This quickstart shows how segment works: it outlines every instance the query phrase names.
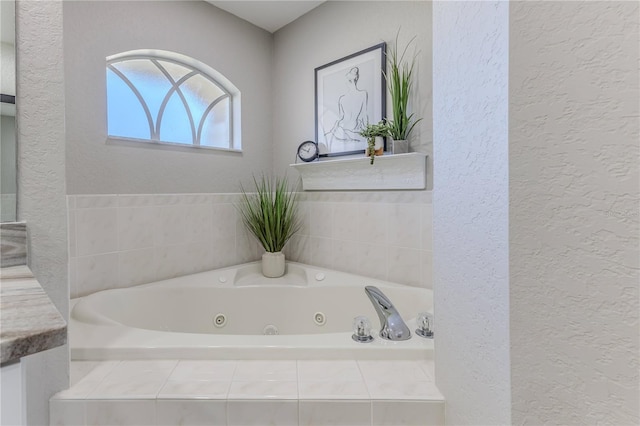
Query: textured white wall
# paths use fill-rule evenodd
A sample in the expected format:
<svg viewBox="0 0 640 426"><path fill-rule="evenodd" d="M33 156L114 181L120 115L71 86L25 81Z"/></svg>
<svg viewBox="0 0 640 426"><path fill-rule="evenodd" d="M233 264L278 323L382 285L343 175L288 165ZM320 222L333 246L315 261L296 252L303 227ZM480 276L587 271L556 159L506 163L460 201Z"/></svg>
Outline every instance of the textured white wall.
<svg viewBox="0 0 640 426"><path fill-rule="evenodd" d="M433 61L434 161L433 228L435 319L437 337L435 343L436 383L446 399L446 419L448 424L509 424L511 419L509 339L508 222L508 34L509 2L435 2L433 6Z"/></svg>
<svg viewBox="0 0 640 426"><path fill-rule="evenodd" d="M397 30L401 28L399 44L404 47L412 37L417 36L413 44L417 52L414 76L414 93L410 106L422 120L415 128L410 139L412 150L429 154L427 189L432 188L432 165L431 96L432 92L431 75L431 3L419 1L334 1L325 3L278 31L274 35L273 112L274 170L279 173L289 172L292 177L298 175L287 166L295 161L296 148L305 140L315 140L314 101L314 69L340 58L385 41L389 44L394 42ZM387 102L387 113L391 114L391 106Z"/></svg>
<svg viewBox="0 0 640 426"><path fill-rule="evenodd" d="M272 35L203 1L95 1L95 2L64 2L64 24L67 136L67 181L69 194L99 194L237 192L240 180L271 169L270 159L272 152L271 123ZM205 150L170 149L146 146L106 144L105 57L125 50L153 48L177 52L194 58L209 65L230 79L242 93L242 154Z"/></svg>
<svg viewBox="0 0 640 426"><path fill-rule="evenodd" d="M637 2L512 2L510 12L510 230L511 336L513 423L518 424L639 424L639 331L638 322L640 186L639 109L639 11Z"/></svg>
<svg viewBox="0 0 640 426"><path fill-rule="evenodd" d="M62 26L62 1L33 2L29 1L19 1L16 7L17 23L17 86L18 163L19 167L18 184L18 219L28 223L29 245L29 264L34 274L60 312L68 318L69 288L67 278L67 233L65 179L65 149L64 84ZM69 351L67 345L25 358L27 400L27 422L31 425L48 424L48 399L54 393L67 387L69 378Z"/></svg>

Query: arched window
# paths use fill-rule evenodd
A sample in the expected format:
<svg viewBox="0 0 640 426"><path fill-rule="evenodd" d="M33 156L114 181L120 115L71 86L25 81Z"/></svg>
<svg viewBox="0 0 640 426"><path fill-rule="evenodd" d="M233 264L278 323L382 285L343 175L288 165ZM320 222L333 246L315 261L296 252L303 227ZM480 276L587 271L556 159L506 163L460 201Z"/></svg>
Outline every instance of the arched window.
<svg viewBox="0 0 640 426"><path fill-rule="evenodd" d="M136 50L107 57L106 74L108 125L108 135L115 138L130 139L146 142L167 143L232 150L240 150L240 92L231 82L213 68L186 56L171 52L155 50Z"/></svg>

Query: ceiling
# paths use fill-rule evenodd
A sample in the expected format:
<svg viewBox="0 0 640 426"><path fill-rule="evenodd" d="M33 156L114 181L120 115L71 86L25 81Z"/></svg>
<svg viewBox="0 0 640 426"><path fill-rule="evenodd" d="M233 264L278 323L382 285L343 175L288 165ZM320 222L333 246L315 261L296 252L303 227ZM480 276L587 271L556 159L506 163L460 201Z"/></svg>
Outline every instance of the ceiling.
<svg viewBox="0 0 640 426"><path fill-rule="evenodd" d="M324 1L303 0L291 1L272 1L268 0L252 1L237 0L231 1L205 0L213 5L272 33L298 18L324 2Z"/></svg>

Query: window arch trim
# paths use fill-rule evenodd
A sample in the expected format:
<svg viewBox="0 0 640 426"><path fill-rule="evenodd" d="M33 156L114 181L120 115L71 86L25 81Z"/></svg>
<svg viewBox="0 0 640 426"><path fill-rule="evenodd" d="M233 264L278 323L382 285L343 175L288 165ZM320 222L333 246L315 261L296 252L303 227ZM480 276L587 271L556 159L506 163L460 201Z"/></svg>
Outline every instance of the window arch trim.
<svg viewBox="0 0 640 426"><path fill-rule="evenodd" d="M178 53L154 49L141 49L116 54L106 57L107 68L116 74L132 91L140 103L146 115L150 131L150 140L115 136L109 136L109 138L134 140L138 141L171 145L178 145L184 147L194 147L230 151L241 151L240 100L240 92L236 86L221 73L207 65L193 58ZM117 63L137 59L147 60L154 64L167 79L171 85L160 106L155 125L150 109L141 93L127 77L113 65ZM193 143L187 144L161 141L159 135L165 108L172 96L177 93L181 100L189 120ZM229 147L225 148L201 145L202 132L207 116L215 106L225 99L229 99L229 118L228 123ZM186 98L180 86L190 78L198 75L204 77L224 93L210 102L203 112L197 124ZM192 70L176 81L162 64L157 61L166 61Z"/></svg>

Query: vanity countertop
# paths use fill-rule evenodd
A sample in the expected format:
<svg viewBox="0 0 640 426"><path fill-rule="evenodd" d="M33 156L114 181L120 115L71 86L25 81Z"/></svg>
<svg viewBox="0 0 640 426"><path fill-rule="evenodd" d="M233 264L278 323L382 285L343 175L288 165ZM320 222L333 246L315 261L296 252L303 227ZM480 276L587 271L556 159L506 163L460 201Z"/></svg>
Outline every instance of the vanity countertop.
<svg viewBox="0 0 640 426"><path fill-rule="evenodd" d="M61 315L26 265L0 268L0 343L1 355L0 364L65 344L67 339L67 324Z"/></svg>

